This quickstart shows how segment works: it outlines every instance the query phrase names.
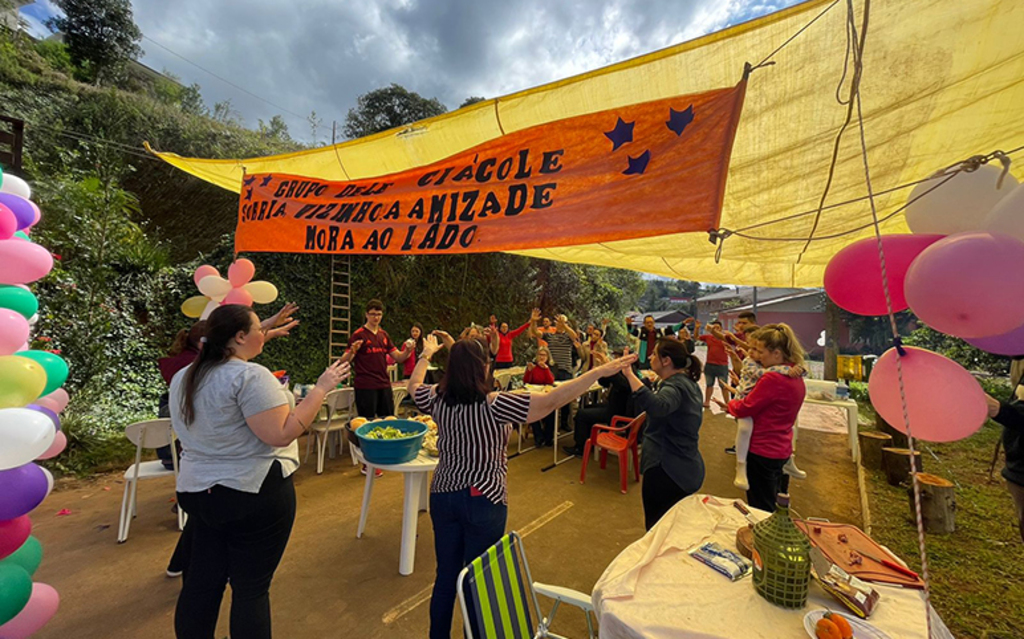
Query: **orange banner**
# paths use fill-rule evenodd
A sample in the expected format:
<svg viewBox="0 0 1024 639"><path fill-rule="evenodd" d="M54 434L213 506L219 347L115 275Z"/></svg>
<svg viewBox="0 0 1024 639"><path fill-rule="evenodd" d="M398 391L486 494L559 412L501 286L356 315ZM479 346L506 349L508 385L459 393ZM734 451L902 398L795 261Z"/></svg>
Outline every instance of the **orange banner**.
<svg viewBox="0 0 1024 639"><path fill-rule="evenodd" d="M235 250L302 253L411 254L486 252L564 246L708 230L718 226L732 144L743 101L745 81L736 87L648 102L548 123L508 134L432 164L369 180L334 182L281 174L253 174L243 177Z"/></svg>

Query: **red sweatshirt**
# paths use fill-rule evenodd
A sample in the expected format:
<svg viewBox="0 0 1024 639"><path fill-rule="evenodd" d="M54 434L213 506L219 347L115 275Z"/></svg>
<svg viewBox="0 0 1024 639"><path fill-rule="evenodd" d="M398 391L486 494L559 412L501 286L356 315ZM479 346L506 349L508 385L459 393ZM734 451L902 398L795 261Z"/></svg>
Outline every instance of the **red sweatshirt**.
<svg viewBox="0 0 1024 639"><path fill-rule="evenodd" d="M527 370L524 374L523 380L525 384L546 385L553 385L555 380L552 370L548 367L535 366L531 369Z"/></svg>
<svg viewBox="0 0 1024 639"><path fill-rule="evenodd" d="M499 340L499 348L496 356L495 361L499 363L513 362L512 347L513 340L525 331L531 323L527 322L521 326L504 334L498 332Z"/></svg>
<svg viewBox="0 0 1024 639"><path fill-rule="evenodd" d="M730 414L736 417L749 417L754 419L749 451L757 455L772 459L788 459L792 454L792 429L804 400L805 388L803 379L774 372L766 372L744 399L734 399L728 404Z"/></svg>

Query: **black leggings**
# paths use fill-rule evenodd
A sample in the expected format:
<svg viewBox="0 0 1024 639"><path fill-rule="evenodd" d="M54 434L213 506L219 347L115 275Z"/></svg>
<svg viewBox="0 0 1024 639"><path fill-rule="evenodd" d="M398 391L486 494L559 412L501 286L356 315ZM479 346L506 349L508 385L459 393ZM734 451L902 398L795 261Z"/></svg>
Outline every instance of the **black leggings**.
<svg viewBox="0 0 1024 639"><path fill-rule="evenodd" d="M789 483L789 476L782 470L788 459L773 459L764 457L748 452L747 459L747 472L749 488L747 492L747 501L749 506L770 512L774 512L776 505L776 496L780 493L788 493Z"/></svg>
<svg viewBox="0 0 1024 639"><path fill-rule="evenodd" d="M354 389L354 398L359 416L369 420L381 417L391 416L395 414L394 397L391 387L384 389Z"/></svg>
<svg viewBox="0 0 1024 639"><path fill-rule="evenodd" d="M677 503L692 493L685 490L673 481L659 464L643 472L642 499L645 522L645 527L648 531L659 521L661 517Z"/></svg>
<svg viewBox="0 0 1024 639"><path fill-rule="evenodd" d="M271 637L271 622L269 590L272 579L286 547L295 517L296 503L292 477L283 478L280 462L274 461L258 494L248 493L217 485L207 491L195 493L177 493L178 503L188 513L193 539L189 568L185 572L175 614L175 634L180 639L213 639L225 586L229 579L232 590L230 618L230 636L242 639L267 639Z"/></svg>

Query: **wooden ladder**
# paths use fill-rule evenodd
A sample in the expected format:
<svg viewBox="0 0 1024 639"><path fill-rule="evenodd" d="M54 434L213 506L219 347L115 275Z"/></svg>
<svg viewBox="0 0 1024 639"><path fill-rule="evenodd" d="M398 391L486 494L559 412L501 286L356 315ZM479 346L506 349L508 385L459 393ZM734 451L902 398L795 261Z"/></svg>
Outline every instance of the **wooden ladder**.
<svg viewBox="0 0 1024 639"><path fill-rule="evenodd" d="M332 255L331 260L330 306L329 341L329 362L334 362L343 355L348 345L351 334L351 257L347 255Z"/></svg>

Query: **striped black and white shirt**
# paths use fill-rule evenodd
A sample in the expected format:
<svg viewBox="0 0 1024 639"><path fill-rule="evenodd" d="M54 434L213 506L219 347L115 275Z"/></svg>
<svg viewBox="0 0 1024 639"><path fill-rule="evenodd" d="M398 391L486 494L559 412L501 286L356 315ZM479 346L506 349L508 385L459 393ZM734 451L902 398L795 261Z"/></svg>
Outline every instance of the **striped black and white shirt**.
<svg viewBox="0 0 1024 639"><path fill-rule="evenodd" d="M551 354L554 363L558 369L568 372L572 372L573 368L572 361L572 357L574 349L574 344L572 338L566 333L552 333L544 336Z"/></svg>
<svg viewBox="0 0 1024 639"><path fill-rule="evenodd" d="M460 404L448 405L435 393L435 386L421 385L415 390L414 401L422 412L430 414L438 425L439 462L432 481L431 492L440 493L454 492L474 487L494 503L507 503L506 477L507 473L507 443L513 423L526 423L531 399L529 394L498 393L493 402L483 401L473 404Z"/></svg>

